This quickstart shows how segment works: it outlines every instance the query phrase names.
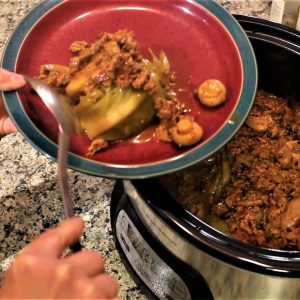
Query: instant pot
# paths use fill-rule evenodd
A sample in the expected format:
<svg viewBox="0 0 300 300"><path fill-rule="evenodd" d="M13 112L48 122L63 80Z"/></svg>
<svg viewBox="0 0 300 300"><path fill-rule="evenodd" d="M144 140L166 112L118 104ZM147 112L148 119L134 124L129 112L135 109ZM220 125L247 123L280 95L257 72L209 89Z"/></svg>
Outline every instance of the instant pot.
<svg viewBox="0 0 300 300"><path fill-rule="evenodd" d="M116 245L125 264L132 276L140 287L150 299L172 299L176 300L209 299L300 299L300 251L284 251L261 248L242 243L214 229L187 211L170 196L160 185L158 178L151 178L142 180L118 181L112 194L111 215L112 227ZM285 26L256 18L241 16L235 16L249 37L255 52L258 64L259 84L258 88L279 96L293 96L300 101L300 33Z"/></svg>

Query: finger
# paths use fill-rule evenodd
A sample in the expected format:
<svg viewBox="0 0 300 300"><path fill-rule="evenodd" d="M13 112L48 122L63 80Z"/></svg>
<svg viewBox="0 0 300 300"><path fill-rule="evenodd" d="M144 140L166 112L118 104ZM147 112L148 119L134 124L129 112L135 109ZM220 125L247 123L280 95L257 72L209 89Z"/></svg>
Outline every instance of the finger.
<svg viewBox="0 0 300 300"><path fill-rule="evenodd" d="M17 89L21 87L26 84L26 82L22 75L11 72L2 68L0 68L0 90L7 91Z"/></svg>
<svg viewBox="0 0 300 300"><path fill-rule="evenodd" d="M85 275L91 277L99 274L104 272L104 262L100 254L94 251L90 251L89 250L85 251L82 251L71 255L63 259L64 263L66 263L72 267L72 269L78 269L82 271Z"/></svg>
<svg viewBox="0 0 300 300"><path fill-rule="evenodd" d="M112 298L116 297L118 295L119 287L119 286L116 279L113 278L108 275L104 274L100 274L92 279L92 280L97 288L98 292L99 292L99 296L103 297Z"/></svg>
<svg viewBox="0 0 300 300"><path fill-rule="evenodd" d="M5 116L0 119L0 137L15 132L17 132L17 130L15 126L11 120L8 116Z"/></svg>
<svg viewBox="0 0 300 300"><path fill-rule="evenodd" d="M61 225L56 228L49 230L41 235L30 244L25 251L32 254L43 256L60 257L65 249L76 242L82 234L84 229L84 224L82 219L78 217L74 217L64 221Z"/></svg>
<svg viewBox="0 0 300 300"><path fill-rule="evenodd" d="M117 297L118 292L119 288L117 281L113 278L105 274L102 274L95 277L87 282L84 282L84 287L80 289L83 291L83 296L86 298L107 299L109 299Z"/></svg>

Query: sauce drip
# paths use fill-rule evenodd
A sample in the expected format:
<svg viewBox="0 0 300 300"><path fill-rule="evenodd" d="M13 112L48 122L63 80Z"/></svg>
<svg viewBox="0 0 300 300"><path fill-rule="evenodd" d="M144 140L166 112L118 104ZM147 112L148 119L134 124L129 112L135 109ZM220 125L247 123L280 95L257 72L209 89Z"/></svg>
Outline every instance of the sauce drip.
<svg viewBox="0 0 300 300"><path fill-rule="evenodd" d="M142 132L136 136L131 139L128 140L129 143L135 144L139 144L146 143L150 141L154 138L155 138L155 133L157 126L158 125L150 125Z"/></svg>

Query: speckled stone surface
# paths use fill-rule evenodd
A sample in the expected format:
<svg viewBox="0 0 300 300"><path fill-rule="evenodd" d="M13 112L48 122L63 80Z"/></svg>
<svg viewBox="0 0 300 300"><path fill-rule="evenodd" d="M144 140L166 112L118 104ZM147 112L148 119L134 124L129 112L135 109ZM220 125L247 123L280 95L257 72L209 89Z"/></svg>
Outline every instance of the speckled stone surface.
<svg viewBox="0 0 300 300"><path fill-rule="evenodd" d="M3 277L5 271L15 256L28 243L42 232L59 223L63 218L62 202L57 185L57 179L56 164L43 155L39 153L17 133L4 137L0 141L0 281ZM86 229L83 239L84 247L98 251L102 254L106 262L107 272L119 280L120 287L120 295L125 299L136 299L140 300L147 299L142 294L130 277L121 261L113 243L109 213L111 192L114 184L113 180L90 176L70 170L70 181L72 185L72 194L75 204L76 213L84 218L86 225ZM0 55L2 54L6 41L16 25L39 0L0 0ZM218 2L231 12L237 14L243 14L265 18L269 17L271 1L263 0L259 1L251 0L218 0Z"/></svg>

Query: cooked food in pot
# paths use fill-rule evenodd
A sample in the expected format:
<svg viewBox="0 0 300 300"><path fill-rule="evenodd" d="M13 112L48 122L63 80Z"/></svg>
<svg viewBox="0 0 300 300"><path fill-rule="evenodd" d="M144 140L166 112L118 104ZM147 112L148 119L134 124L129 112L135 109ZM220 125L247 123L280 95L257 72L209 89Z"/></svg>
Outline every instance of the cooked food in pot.
<svg viewBox="0 0 300 300"><path fill-rule="evenodd" d="M157 57L150 49L151 60L143 58L133 32L121 30L113 34L103 32L95 42L75 41L70 48L73 55L68 66L56 65L42 65L40 73L40 78L70 98L81 127L92 141L88 151L91 156L98 151L106 148L111 144L140 133L152 122L159 124L154 135L157 139L168 142L173 142L180 146L190 146L200 141L203 133L202 127L186 112L184 105L177 97L175 88L176 74L171 71L167 57L163 51Z"/></svg>
<svg viewBox="0 0 300 300"><path fill-rule="evenodd" d="M172 196L185 206L185 208L215 228L244 242L253 244L263 247L286 250L300 250L300 104L293 100L279 98L263 92L258 92L254 105L244 125L230 142L214 156L199 164L188 169L161 178L162 183Z"/></svg>

